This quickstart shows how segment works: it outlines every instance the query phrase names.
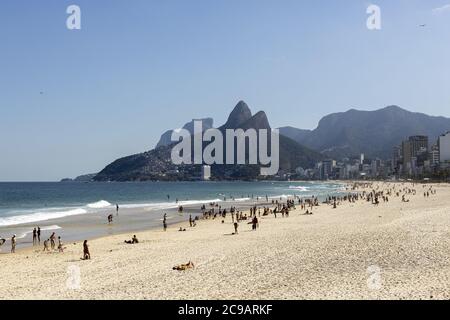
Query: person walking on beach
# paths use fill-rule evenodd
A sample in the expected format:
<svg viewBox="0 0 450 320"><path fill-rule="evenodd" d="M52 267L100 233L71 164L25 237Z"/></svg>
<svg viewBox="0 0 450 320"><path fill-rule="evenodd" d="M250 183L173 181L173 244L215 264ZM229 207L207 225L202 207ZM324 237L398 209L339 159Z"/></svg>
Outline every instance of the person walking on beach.
<svg viewBox="0 0 450 320"><path fill-rule="evenodd" d="M50 240L48 239L44 241L44 247L43 251L45 252L46 251L50 251L48 245L48 244Z"/></svg>
<svg viewBox="0 0 450 320"><path fill-rule="evenodd" d="M11 239L11 253L15 253L16 243L16 236L15 233Z"/></svg>
<svg viewBox="0 0 450 320"><path fill-rule="evenodd" d="M256 216L252 219L252 230L255 231L256 231L258 223L258 220Z"/></svg>
<svg viewBox="0 0 450 320"><path fill-rule="evenodd" d="M35 227L33 230L33 245L34 247L37 243L37 231Z"/></svg>
<svg viewBox="0 0 450 320"><path fill-rule="evenodd" d="M52 250L56 249L55 248L56 242L55 244L56 236L54 231L50 237L51 247Z"/></svg>
<svg viewBox="0 0 450 320"><path fill-rule="evenodd" d="M38 226L37 231L37 235L38 243L40 246L40 242L41 230L39 226Z"/></svg>
<svg viewBox="0 0 450 320"><path fill-rule="evenodd" d="M116 214L118 217L119 213L119 206L120 205L116 204Z"/></svg>
<svg viewBox="0 0 450 320"><path fill-rule="evenodd" d="M235 233L233 234L238 234L238 224L236 221L234 224Z"/></svg>
<svg viewBox="0 0 450 320"><path fill-rule="evenodd" d="M168 214L164 213L163 220L163 230L166 231L167 229L167 223L166 221L167 215Z"/></svg>
<svg viewBox="0 0 450 320"><path fill-rule="evenodd" d="M87 242L89 241L85 240L84 239L83 246L83 260L87 260L91 259L90 253L89 251L89 247Z"/></svg>
<svg viewBox="0 0 450 320"><path fill-rule="evenodd" d="M189 222L191 228L192 226L192 221L193 223L192 216L191 214L189 217Z"/></svg>
<svg viewBox="0 0 450 320"><path fill-rule="evenodd" d="M64 250L61 238L62 237L58 236L58 250L59 252L63 252Z"/></svg>

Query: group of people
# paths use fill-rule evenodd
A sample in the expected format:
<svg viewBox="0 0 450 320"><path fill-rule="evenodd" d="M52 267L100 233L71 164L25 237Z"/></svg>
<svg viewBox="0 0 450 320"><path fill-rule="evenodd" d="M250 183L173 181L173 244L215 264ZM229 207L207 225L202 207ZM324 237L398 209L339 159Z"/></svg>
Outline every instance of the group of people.
<svg viewBox="0 0 450 320"><path fill-rule="evenodd" d="M43 251L50 251L50 249L53 251L56 249L56 234L57 233L53 232L50 237L46 240L44 242L44 247ZM64 252L64 249L62 241L61 236L58 236L58 244L57 248L58 252ZM49 249L49 244L50 246L50 248Z"/></svg>

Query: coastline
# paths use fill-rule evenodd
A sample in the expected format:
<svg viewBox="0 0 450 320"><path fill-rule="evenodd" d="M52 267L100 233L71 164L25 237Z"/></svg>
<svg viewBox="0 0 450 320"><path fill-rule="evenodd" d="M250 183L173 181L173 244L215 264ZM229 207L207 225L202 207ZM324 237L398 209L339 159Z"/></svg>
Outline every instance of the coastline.
<svg viewBox="0 0 450 320"><path fill-rule="evenodd" d="M290 212L289 218L275 218L271 215L260 218L260 226L256 232L245 222L240 223L238 235L232 235L231 218L228 214L223 224L218 220L200 220L193 229L185 221L169 226L168 231L150 230L135 233L141 243L133 245L123 244L134 234L126 233L97 238L89 241L92 260L81 262L82 247L80 242L64 244L68 247L64 253L45 253L32 248L1 256L5 271L0 276L3 289L0 296L4 299L249 299L450 299L450 263L447 250L450 245L448 210L450 206L450 184L434 185L437 193L426 200L421 193L423 186L416 184L417 194L408 196L410 202L404 203L397 197L392 196L389 202L375 206L364 201L353 203L342 202L336 209L322 203L310 216L298 208ZM79 268L81 281L79 289L68 288L68 267ZM184 272L174 271L172 267L190 260L194 262L195 268ZM374 186L385 188L394 183L378 182ZM394 185L412 188L412 184L403 183ZM186 232L176 231L180 227L187 228ZM381 286L372 289L370 283Z"/></svg>

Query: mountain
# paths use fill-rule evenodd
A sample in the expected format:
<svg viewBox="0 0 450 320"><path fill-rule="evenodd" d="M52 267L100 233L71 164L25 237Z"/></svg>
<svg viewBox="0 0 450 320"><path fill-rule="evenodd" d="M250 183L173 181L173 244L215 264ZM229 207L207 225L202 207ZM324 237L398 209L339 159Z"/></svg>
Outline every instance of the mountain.
<svg viewBox="0 0 450 320"><path fill-rule="evenodd" d="M352 109L346 112L329 114L321 119L317 128L311 131L299 130L293 130L287 127L280 128L281 133L308 147L318 151L329 157L339 158L357 155L364 152L368 157L390 158L392 152L392 148L408 137L414 135L428 135L430 143L434 143L439 135L450 130L450 118L430 116L422 113L411 112L396 106L390 106L385 108L373 111L363 111Z"/></svg>
<svg viewBox="0 0 450 320"><path fill-rule="evenodd" d="M98 174L94 173L96 174L89 174L81 175L75 178L76 179L66 178L63 179L59 182L89 182L93 181L95 177Z"/></svg>
<svg viewBox="0 0 450 320"><path fill-rule="evenodd" d="M219 128L220 130L229 129L233 129L238 128L239 125L251 119L252 118L252 114L250 109L247 104L243 101L239 101L238 103L232 111L229 116L225 124Z"/></svg>
<svg viewBox="0 0 450 320"><path fill-rule="evenodd" d="M205 118L203 119L194 119L183 126L183 130L184 129L188 130L192 135L194 132L194 121L201 121L202 123L202 130L204 131L208 129L213 128L213 119L211 118ZM159 141L156 146L156 148L169 145L173 143L172 142L171 137L174 130L167 130L166 132L162 134Z"/></svg>
<svg viewBox="0 0 450 320"><path fill-rule="evenodd" d="M201 165L174 165L171 159L171 151L176 142L168 145L162 145L153 150L119 159L106 166L94 179L98 181L133 181L156 180L196 180L200 175ZM324 158L322 155L305 147L300 145L292 139L280 135L279 146L280 144L280 170L287 172L292 172L298 167L308 168L313 167L316 162ZM244 130L252 128L257 130L262 129L267 129L270 135L270 126L268 118L264 112L260 111L253 115L245 102L240 101L230 114L225 124L218 128L224 133L227 129L236 129L240 128ZM212 174L215 179L257 179L260 173L260 166L247 164L243 165L218 165L216 164L212 166ZM224 134L224 158L226 158L226 135ZM247 155L246 159L248 159L248 147L246 147ZM204 143L203 148L205 148L208 143ZM236 158L236 144L234 152Z"/></svg>
<svg viewBox="0 0 450 320"><path fill-rule="evenodd" d="M311 132L311 130L299 129L294 127L288 126L284 127L279 128L280 135L286 136L287 137L299 143L301 143L301 141L305 141L308 136Z"/></svg>

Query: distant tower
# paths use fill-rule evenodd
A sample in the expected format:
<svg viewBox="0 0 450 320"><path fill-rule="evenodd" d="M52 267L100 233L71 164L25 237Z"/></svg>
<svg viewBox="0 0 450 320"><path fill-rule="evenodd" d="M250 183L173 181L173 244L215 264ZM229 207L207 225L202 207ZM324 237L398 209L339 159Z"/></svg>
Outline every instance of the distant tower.
<svg viewBox="0 0 450 320"><path fill-rule="evenodd" d="M211 176L211 167L208 165L203 165L202 167L201 176L201 180L206 181L210 180Z"/></svg>
<svg viewBox="0 0 450 320"><path fill-rule="evenodd" d="M364 160L365 158L364 153L361 153L360 158L360 164L363 165L364 164Z"/></svg>

